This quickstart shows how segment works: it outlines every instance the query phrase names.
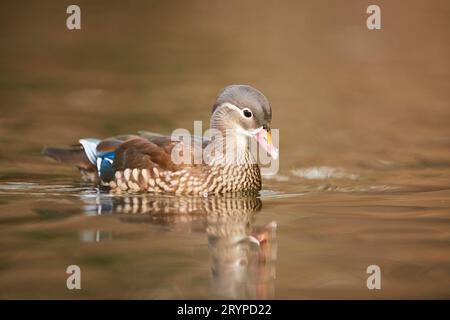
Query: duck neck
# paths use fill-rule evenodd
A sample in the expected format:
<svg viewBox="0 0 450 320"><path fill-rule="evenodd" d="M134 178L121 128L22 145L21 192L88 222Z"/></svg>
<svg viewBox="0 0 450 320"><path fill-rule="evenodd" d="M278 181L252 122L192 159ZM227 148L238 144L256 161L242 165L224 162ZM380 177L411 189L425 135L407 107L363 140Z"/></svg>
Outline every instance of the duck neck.
<svg viewBox="0 0 450 320"><path fill-rule="evenodd" d="M227 130L225 133L221 132L212 136L211 138L211 142L206 148L206 160L209 165L236 165L240 166L251 165L256 163L250 149L249 137L246 136L235 131Z"/></svg>

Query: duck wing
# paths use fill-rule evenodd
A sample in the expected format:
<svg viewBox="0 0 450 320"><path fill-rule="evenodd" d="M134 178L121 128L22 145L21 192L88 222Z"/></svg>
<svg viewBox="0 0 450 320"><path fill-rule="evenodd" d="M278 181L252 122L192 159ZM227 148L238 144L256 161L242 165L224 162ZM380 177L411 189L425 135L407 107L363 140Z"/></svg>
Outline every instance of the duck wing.
<svg viewBox="0 0 450 320"><path fill-rule="evenodd" d="M89 138L79 140L80 143L70 148L45 148L43 151L44 154L61 162L73 165L79 168L83 175L89 172L89 180L96 182L100 179L105 182L113 181L116 171L122 171L126 169L151 169L156 168L175 172L181 170L187 166L194 166L194 144L199 142L198 138L193 138L190 144L185 144L183 140L172 140L172 137L149 133L142 135L124 135L116 136L101 140ZM178 155L183 159L188 159L177 164L172 160L172 156L175 146L179 147Z"/></svg>
<svg viewBox="0 0 450 320"><path fill-rule="evenodd" d="M147 131L138 131L138 134L142 137L147 139L150 141L154 142L163 141L162 138L168 139L172 141L182 141L176 137L165 136L161 134ZM211 140L209 137L205 136L192 135L192 141L191 145L194 145L194 143L201 143L202 147L204 148L209 144Z"/></svg>
<svg viewBox="0 0 450 320"><path fill-rule="evenodd" d="M178 142L171 141L169 137L161 137L157 140L152 142L142 137L137 137L121 143L115 151L115 158L113 164L115 171L122 171L126 169L151 169L156 166L165 170L174 171L181 169L182 165L174 163L171 158L171 152L173 148Z"/></svg>

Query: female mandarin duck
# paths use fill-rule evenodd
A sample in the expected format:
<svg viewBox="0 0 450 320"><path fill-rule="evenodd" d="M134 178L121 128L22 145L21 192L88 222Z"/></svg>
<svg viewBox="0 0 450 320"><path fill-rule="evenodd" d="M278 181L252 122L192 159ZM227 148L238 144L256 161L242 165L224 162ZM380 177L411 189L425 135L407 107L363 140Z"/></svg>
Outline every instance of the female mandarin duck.
<svg viewBox="0 0 450 320"><path fill-rule="evenodd" d="M90 180L109 187L115 192L164 192L178 194L200 195L247 191L253 192L261 190L261 178L260 169L250 149L250 139L256 140L263 149L276 159L279 151L272 145L270 127L272 112L267 98L259 91L248 85L231 85L221 91L213 107L210 123L211 130L218 133L208 140L200 139L200 151L203 156L201 161L180 161L173 155L182 154L184 159L191 160L195 158L199 139L192 137L193 147L183 139L177 139L161 135L143 132L138 135L122 135L103 140L91 139L79 139L80 145L69 149L45 148L42 153L61 162L74 165L79 168L81 173Z"/></svg>

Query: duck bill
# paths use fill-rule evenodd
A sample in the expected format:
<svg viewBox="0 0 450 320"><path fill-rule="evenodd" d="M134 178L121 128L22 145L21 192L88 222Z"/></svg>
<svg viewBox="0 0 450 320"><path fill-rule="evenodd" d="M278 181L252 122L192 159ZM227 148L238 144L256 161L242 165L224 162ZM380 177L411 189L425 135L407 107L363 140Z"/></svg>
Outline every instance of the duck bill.
<svg viewBox="0 0 450 320"><path fill-rule="evenodd" d="M277 160L279 154L278 149L274 146L272 142L272 138L270 129L263 129L256 133L255 137L260 146L275 160Z"/></svg>

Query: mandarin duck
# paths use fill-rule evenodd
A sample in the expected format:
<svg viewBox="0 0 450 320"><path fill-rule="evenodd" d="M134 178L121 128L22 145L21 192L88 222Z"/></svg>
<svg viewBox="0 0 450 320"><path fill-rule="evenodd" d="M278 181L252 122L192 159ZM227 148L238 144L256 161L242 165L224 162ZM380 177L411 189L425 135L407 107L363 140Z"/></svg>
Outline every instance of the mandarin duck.
<svg viewBox="0 0 450 320"><path fill-rule="evenodd" d="M258 192L261 188L261 176L260 169L250 149L251 141L255 141L273 158L278 158L278 149L272 145L270 126L272 114L271 107L266 97L259 91L249 85L232 85L222 89L213 106L210 122L211 137L190 137L186 140L182 137L167 136L146 132L141 132L135 135L121 135L102 140L89 138L79 140L79 144L70 148L45 148L42 153L61 162L77 166L84 178L109 188L114 192L144 192L195 195L203 195L233 192ZM200 161L197 160L200 152Z"/></svg>

